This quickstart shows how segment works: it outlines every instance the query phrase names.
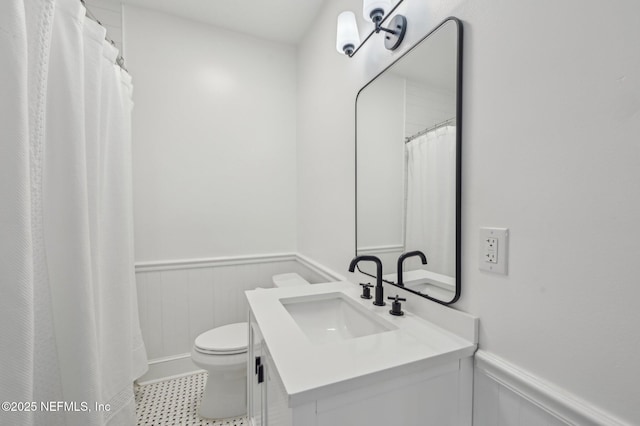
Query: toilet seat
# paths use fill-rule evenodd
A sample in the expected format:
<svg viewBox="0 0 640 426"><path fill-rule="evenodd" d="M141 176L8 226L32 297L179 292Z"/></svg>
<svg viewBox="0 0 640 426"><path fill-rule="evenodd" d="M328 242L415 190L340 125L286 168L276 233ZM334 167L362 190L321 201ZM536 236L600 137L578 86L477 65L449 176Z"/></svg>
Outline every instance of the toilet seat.
<svg viewBox="0 0 640 426"><path fill-rule="evenodd" d="M230 355L246 353L248 344L248 324L245 322L226 325L215 328L199 335L195 340L194 345L194 349L201 353L211 355Z"/></svg>

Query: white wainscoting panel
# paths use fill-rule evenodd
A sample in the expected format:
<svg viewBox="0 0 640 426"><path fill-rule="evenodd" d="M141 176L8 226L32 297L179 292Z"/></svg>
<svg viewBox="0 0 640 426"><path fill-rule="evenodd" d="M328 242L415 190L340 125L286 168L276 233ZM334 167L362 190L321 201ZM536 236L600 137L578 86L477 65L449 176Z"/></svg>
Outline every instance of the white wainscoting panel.
<svg viewBox="0 0 640 426"><path fill-rule="evenodd" d="M474 426L557 426L568 425L591 426L621 426L626 424L609 414L599 410L569 393L522 370L502 359L485 351L479 350L475 354L474 393Z"/></svg>
<svg viewBox="0 0 640 426"><path fill-rule="evenodd" d="M141 327L149 359L164 358L190 352L193 341L198 334L215 327L236 322L246 321L247 307L244 291L262 287L272 287L271 278L273 274L296 271L297 265L295 261L289 260L264 263L254 263L249 259L245 264L197 267L188 266L182 269L156 270L136 273Z"/></svg>
<svg viewBox="0 0 640 426"><path fill-rule="evenodd" d="M480 370L476 368L474 380L474 426L523 426L527 425L534 426L558 426L566 424L540 408L515 393L486 375Z"/></svg>
<svg viewBox="0 0 640 426"><path fill-rule="evenodd" d="M144 382L156 380L161 377L179 375L198 368L186 362L195 339L202 332L226 324L247 321L248 307L244 292L259 287L267 288L272 287L272 276L281 273L296 272L311 283L334 281L344 278L307 258L296 254L275 254L250 256L140 263L136 265L136 273L140 323L151 370L140 381Z"/></svg>

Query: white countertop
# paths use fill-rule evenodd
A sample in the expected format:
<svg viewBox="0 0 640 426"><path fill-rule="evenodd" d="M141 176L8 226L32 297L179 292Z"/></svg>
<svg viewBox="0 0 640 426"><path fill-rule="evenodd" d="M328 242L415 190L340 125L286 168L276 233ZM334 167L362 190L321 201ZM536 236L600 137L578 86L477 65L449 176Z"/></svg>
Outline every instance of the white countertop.
<svg viewBox="0 0 640 426"><path fill-rule="evenodd" d="M294 406L341 392L369 385L374 381L416 372L473 355L477 345L407 311L404 316L396 317L388 313L391 307L390 301L383 307L374 306L371 300L360 299L360 287L345 281L313 285L250 291L246 292L249 304L289 397L289 406ZM282 304L279 299L333 292L342 292L367 309L397 327L395 330L341 341L321 344L312 343L298 326Z"/></svg>

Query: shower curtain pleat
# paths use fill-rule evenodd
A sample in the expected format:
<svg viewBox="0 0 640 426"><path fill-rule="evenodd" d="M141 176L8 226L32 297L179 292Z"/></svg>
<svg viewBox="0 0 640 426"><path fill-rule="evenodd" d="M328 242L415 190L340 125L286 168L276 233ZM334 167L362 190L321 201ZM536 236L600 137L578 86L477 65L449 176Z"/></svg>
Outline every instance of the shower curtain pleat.
<svg viewBox="0 0 640 426"><path fill-rule="evenodd" d="M32 383L21 383L21 389L28 388L32 394L29 401L59 401L64 397L59 367L59 358L53 320L53 305L49 279L44 236L44 169L45 133L49 63L55 8L55 0L24 0L23 5L25 11L27 34L27 55L28 61L27 76L28 88L30 172L31 196L31 232L33 256L32 265L33 282L32 283L33 335L29 337L32 350ZM31 413L34 425L65 425L65 413L60 411L52 412L38 410Z"/></svg>
<svg viewBox="0 0 640 426"><path fill-rule="evenodd" d="M92 253L91 272L94 285L100 285L98 273L98 238L97 234L98 224L98 189L99 185L98 178L100 166L100 152L99 148L101 115L100 111L102 80L102 48L106 30L98 24L90 20L85 20L83 29L84 37L84 84L85 116L86 160L90 247ZM97 313L99 309L99 300L94 296L94 305Z"/></svg>
<svg viewBox="0 0 640 426"><path fill-rule="evenodd" d="M0 395L3 401L18 401L86 403L91 410L0 412L0 424L85 425L122 425L136 422L132 381L146 371L146 354L139 327L133 257L133 233L130 143L131 79L115 65L116 49L104 42L104 28L85 18L85 8L76 0L4 0L0 6L0 55L11 60L0 69L0 202L0 321L4 342L0 347ZM111 405L108 411L94 410L94 403Z"/></svg>
<svg viewBox="0 0 640 426"><path fill-rule="evenodd" d="M117 67L122 92L123 110L123 141L121 145L123 152L122 162L123 190L121 196L123 213L126 219L125 231L128 250L127 257L130 285L129 289L132 298L131 315L131 323L133 327L131 344L133 349L132 354L131 377L137 378L143 375L148 369L146 350L142 337L142 333L139 323L139 314L137 300L137 289L135 283L135 260L133 210L133 179L132 172L133 168L132 151L132 129L131 116L134 104L132 98L133 93L132 78L127 72Z"/></svg>
<svg viewBox="0 0 640 426"><path fill-rule="evenodd" d="M84 11L80 3L74 0L57 0L52 35L47 94L44 169L44 237L53 307L55 331L64 399L71 401L103 402L100 392L98 340L92 280L86 163L83 34ZM67 424L101 425L102 412L92 411L80 416L67 414ZM69 303L74 303L74 309L70 308Z"/></svg>
<svg viewBox="0 0 640 426"><path fill-rule="evenodd" d="M0 399L4 401L29 401L33 394L34 325L33 286L34 281L31 212L31 183L29 131L29 114L27 69L28 65L26 20L24 7L20 1L4 1L0 6L0 57L14 59L0 67L0 127L2 134L0 141L0 252L0 320L3 342L0 346ZM33 424L33 413L6 413L3 418L4 424Z"/></svg>
<svg viewBox="0 0 640 426"><path fill-rule="evenodd" d="M135 303L135 283L133 279L133 259L129 243L132 239L130 224L131 211L129 211L126 196L130 194L127 168L129 165L127 153L128 149L125 131L125 112L119 68L114 64L118 53L114 47L104 41L102 64L102 84L100 136L99 144L102 162L99 171L99 183L98 210L100 214L98 226L99 256L98 268L100 284L98 288L101 308L99 321L100 343L103 349L102 368L104 372L103 386L105 402L116 408L119 416L134 415L135 409L132 388L124 385L130 383L134 369L132 353L135 330L131 325L131 316L122 315L122 311L133 312ZM115 424L119 424L115 417L108 417ZM116 409L110 413L116 415Z"/></svg>
<svg viewBox="0 0 640 426"><path fill-rule="evenodd" d="M455 239L456 201L455 196L456 145L455 141L456 127L446 126L425 134L405 144L407 167L405 245L405 251L420 250L426 254L429 264L423 267L417 259L408 259L407 269L424 268L437 273L450 276L455 276Z"/></svg>

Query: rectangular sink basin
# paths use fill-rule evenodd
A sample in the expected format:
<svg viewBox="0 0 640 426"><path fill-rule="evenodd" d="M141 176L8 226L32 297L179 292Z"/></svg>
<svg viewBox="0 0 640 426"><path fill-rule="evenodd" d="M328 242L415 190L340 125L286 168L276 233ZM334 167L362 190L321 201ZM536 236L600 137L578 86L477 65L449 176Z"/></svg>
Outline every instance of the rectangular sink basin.
<svg viewBox="0 0 640 426"><path fill-rule="evenodd" d="M398 328L369 311L342 293L337 292L324 294L280 299L281 303L312 343L325 343L342 341L389 331Z"/></svg>

